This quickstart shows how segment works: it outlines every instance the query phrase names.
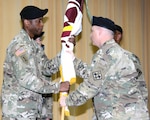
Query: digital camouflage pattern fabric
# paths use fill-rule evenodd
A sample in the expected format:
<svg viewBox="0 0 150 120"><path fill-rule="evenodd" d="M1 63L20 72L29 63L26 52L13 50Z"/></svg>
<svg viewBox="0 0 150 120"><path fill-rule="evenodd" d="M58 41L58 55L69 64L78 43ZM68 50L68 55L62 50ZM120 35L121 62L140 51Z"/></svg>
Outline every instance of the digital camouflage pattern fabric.
<svg viewBox="0 0 150 120"><path fill-rule="evenodd" d="M52 93L50 94L42 94L42 100L43 98L42 103L42 111L41 116L42 120L45 120L47 118L51 118L52 120L53 116L53 97ZM52 81L52 80L51 76L44 76L45 78L45 80Z"/></svg>
<svg viewBox="0 0 150 120"><path fill-rule="evenodd" d="M22 29L18 35L13 39L7 49L5 62L4 63L4 78L2 88L2 108L3 120L4 120L11 117L12 119L15 118L15 120L22 120L22 118L28 120L36 120L36 118L40 118L41 113L42 99L42 94L51 93L58 93L59 91L59 82L50 82L46 80L44 76L50 76L55 73L59 70L60 60L60 55L50 60L47 58L43 50L42 49L34 40L30 39L26 32Z"/></svg>
<svg viewBox="0 0 150 120"><path fill-rule="evenodd" d="M82 83L80 85L76 90L69 94L69 95L66 100L66 105L69 106L78 106L84 104L88 99L93 98L93 101L95 110L96 120L149 120L149 117L147 105L147 101L148 93L145 82L141 66L139 59L133 54L121 48L114 40L110 40L103 44L93 57L92 62L90 67L85 66L88 72L90 71L89 75L86 80ZM78 66L82 66L82 61L78 62L77 58L76 60L74 60L75 69L77 69L82 68L82 72L84 70L83 68ZM79 73L78 71L79 74L83 73L84 75L84 72Z"/></svg>

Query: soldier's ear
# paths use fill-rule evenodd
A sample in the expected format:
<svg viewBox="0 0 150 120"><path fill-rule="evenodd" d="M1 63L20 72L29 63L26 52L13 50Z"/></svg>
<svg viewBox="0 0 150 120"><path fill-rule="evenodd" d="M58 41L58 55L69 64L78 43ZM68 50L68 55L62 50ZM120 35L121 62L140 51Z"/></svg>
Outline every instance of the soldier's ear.
<svg viewBox="0 0 150 120"><path fill-rule="evenodd" d="M24 23L26 26L30 26L30 21L26 19L25 18Z"/></svg>

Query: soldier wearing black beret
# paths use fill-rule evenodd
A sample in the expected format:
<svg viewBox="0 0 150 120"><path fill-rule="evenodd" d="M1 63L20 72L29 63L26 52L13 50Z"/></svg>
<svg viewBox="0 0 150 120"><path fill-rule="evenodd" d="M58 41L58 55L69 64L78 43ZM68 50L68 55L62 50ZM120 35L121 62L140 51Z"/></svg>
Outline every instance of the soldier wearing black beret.
<svg viewBox="0 0 150 120"><path fill-rule="evenodd" d="M63 96L59 99L61 107L72 106L79 106L85 103L90 99L94 100L93 101L95 117L91 120L145 120L149 120L148 104L147 106L148 90L145 83L144 74L140 62L139 58L134 54L124 49L114 41L115 24L113 21L107 18L93 16L92 23L90 38L93 45L99 48L93 56L91 63L91 65L87 65L87 68L81 60L80 61L75 58L74 62L75 68L79 68L78 69L76 74L85 79L82 82L75 91L70 92L68 96ZM83 69L89 73L88 77L84 78ZM82 70L81 68L82 65Z"/></svg>
<svg viewBox="0 0 150 120"><path fill-rule="evenodd" d="M35 36L39 36L42 33L44 25L43 21L43 17L48 11L48 9L41 9L35 6L26 6L21 10L20 15L22 23L22 28L19 33L20 34L16 35L10 43L7 49L6 53L6 57L4 63L4 76L2 88L2 119L5 120L41 120L42 106L42 94L58 93L59 91L63 92L68 91L69 87L69 82L54 82L46 80L44 76L51 76L55 73L58 72L60 64L60 55L58 54L55 58L51 59L48 59L44 52L41 48L33 39Z"/></svg>

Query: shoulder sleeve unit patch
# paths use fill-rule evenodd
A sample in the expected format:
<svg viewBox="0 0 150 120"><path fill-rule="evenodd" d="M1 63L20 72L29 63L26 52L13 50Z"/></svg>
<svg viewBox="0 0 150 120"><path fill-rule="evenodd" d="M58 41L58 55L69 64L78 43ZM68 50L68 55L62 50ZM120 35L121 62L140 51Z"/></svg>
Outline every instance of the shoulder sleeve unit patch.
<svg viewBox="0 0 150 120"><path fill-rule="evenodd" d="M102 78L102 76L101 71L96 71L92 73L94 80L101 80Z"/></svg>

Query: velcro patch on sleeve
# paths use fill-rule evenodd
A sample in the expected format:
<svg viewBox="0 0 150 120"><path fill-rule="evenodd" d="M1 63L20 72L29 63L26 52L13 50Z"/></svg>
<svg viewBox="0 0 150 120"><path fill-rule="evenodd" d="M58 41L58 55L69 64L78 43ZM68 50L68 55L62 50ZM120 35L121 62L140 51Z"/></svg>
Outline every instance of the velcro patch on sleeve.
<svg viewBox="0 0 150 120"><path fill-rule="evenodd" d="M23 55L19 56L24 63L27 64L29 63L29 60L27 54L21 54Z"/></svg>

